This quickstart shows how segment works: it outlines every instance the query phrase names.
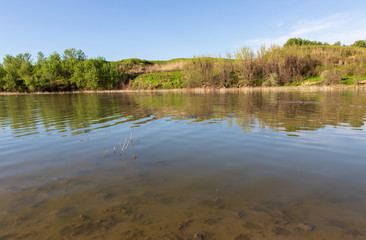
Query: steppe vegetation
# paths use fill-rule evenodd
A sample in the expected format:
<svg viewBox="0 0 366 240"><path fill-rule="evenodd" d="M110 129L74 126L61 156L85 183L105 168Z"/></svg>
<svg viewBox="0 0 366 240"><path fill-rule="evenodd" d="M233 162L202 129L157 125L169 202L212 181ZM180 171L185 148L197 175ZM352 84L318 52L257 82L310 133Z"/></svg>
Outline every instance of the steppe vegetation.
<svg viewBox="0 0 366 240"><path fill-rule="evenodd" d="M140 89L161 89L211 87L227 88L236 87L276 86L319 85L335 85L339 84L352 85L363 84L366 80L366 40L360 40L349 46L336 42L332 45L325 43L297 38L293 38L288 40L284 46L261 47L258 51L245 47L224 57L197 56L190 59L175 59L167 61L150 61L133 58L119 61L108 61L101 57L88 59L83 51L74 49L68 49L61 55L55 51L47 57L40 51L35 62L29 53L19 54L15 56L6 55L0 67L0 91L9 92L69 91L82 90Z"/></svg>

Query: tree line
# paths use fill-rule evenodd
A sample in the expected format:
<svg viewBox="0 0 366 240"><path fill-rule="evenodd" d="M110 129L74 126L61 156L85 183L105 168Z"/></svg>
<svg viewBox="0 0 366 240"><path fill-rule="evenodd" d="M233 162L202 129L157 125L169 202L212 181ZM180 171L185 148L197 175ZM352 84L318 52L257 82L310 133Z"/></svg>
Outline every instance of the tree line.
<svg viewBox="0 0 366 240"><path fill-rule="evenodd" d="M103 57L88 59L83 51L72 48L64 51L62 55L56 52L52 53L47 57L41 52L38 53L37 60L33 63L30 53L19 54L15 56L6 55L0 67L0 90L5 91L18 91L22 92L26 91L30 92L39 91L64 91L86 89L94 90L101 89L111 89L119 87L123 78L123 74L119 70L119 64L106 61Z"/></svg>
<svg viewBox="0 0 366 240"><path fill-rule="evenodd" d="M330 44L326 42L314 41L309 40L300 38L291 38L283 45L286 46L295 46L314 45L320 45L329 46ZM352 47L361 47L366 48L366 40L358 40L349 46ZM342 45L340 41L336 41L333 45L334 46L345 46L347 45Z"/></svg>

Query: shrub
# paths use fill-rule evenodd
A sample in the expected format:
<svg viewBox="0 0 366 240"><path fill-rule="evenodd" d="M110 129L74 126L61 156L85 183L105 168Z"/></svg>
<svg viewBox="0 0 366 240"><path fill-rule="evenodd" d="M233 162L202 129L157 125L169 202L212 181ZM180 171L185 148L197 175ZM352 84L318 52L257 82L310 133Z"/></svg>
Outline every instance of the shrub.
<svg viewBox="0 0 366 240"><path fill-rule="evenodd" d="M214 59L210 57L194 57L190 63L185 66L186 76L185 74L185 79L184 83L185 87L191 88L196 87L206 87L210 86L213 87L217 84L215 84L215 79L217 79L215 76Z"/></svg>
<svg viewBox="0 0 366 240"><path fill-rule="evenodd" d="M329 70L324 70L321 74L322 83L325 85L336 84L340 83L341 79L342 79L343 75L342 71L338 69L333 69Z"/></svg>
<svg viewBox="0 0 366 240"><path fill-rule="evenodd" d="M134 89L166 89L181 88L183 87L182 80L182 73L180 72L159 72L155 73L150 73L142 74L137 77L133 80L131 82L130 87Z"/></svg>
<svg viewBox="0 0 366 240"><path fill-rule="evenodd" d="M144 72L145 67L148 66L153 65L153 63L149 61L136 58L133 58L129 59L125 59L120 62L120 67L119 65L120 70L126 73L131 74L141 73Z"/></svg>
<svg viewBox="0 0 366 240"><path fill-rule="evenodd" d="M278 86L279 82L279 78L277 74L276 73L273 73L269 74L269 75L262 84L264 86Z"/></svg>

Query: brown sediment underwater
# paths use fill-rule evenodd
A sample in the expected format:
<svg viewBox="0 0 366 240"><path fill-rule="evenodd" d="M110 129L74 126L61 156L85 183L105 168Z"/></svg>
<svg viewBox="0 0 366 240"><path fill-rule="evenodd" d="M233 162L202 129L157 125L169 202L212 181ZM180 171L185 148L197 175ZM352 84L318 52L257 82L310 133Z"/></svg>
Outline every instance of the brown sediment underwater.
<svg viewBox="0 0 366 240"><path fill-rule="evenodd" d="M157 92L66 94L0 96L1 109L0 116L0 239L213 239L364 239L366 235L365 223L366 199L364 158L366 99L365 89L305 90L267 90L213 92Z"/></svg>

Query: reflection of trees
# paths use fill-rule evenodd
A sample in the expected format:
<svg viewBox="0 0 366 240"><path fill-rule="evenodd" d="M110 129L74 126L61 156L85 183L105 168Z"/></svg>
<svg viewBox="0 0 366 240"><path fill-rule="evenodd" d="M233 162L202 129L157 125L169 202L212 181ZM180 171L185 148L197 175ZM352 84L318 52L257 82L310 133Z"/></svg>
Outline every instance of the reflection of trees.
<svg viewBox="0 0 366 240"><path fill-rule="evenodd" d="M43 128L47 131L71 131L75 134L86 132L95 129L129 122L133 122L136 126L164 117L170 117L177 120L191 119L195 122L202 122L209 121L218 122L226 121L229 126L238 126L248 133L252 127L268 127L278 131L316 130L327 125L337 126L346 124L353 127L359 127L363 125L363 118L366 112L366 96L356 91L342 91L309 92L303 91L254 91L240 94L234 93L214 93L204 94L177 92L114 93L98 94L83 94L0 96L1 107L0 112L0 127L9 126L15 134L31 132Z"/></svg>
<svg viewBox="0 0 366 240"><path fill-rule="evenodd" d="M140 105L150 109L154 109L154 115L173 116L177 119L182 119L191 118L197 122L209 120L222 121L227 121L230 126L240 126L245 132L249 131L251 127L269 127L278 131L282 130L290 132L300 130L315 130L328 125L338 126L344 124L354 127L359 127L363 125L363 117L366 113L366 96L356 91L338 90L340 91L323 91L319 92L299 91L254 91L243 94L232 93L208 94L189 94L180 92L156 93L152 93L148 96L144 95L135 95L134 98Z"/></svg>
<svg viewBox="0 0 366 240"><path fill-rule="evenodd" d="M110 124L118 124L143 118L151 115L150 111L144 109L133 103L130 95L121 95L118 97L112 97L102 94L65 94L61 95L54 94L50 95L32 95L10 96L0 96L0 102L2 102L2 108L0 112L0 126L10 126L14 133L18 133L27 132L43 128L47 131L71 131L75 134L89 131L95 128L106 127Z"/></svg>

